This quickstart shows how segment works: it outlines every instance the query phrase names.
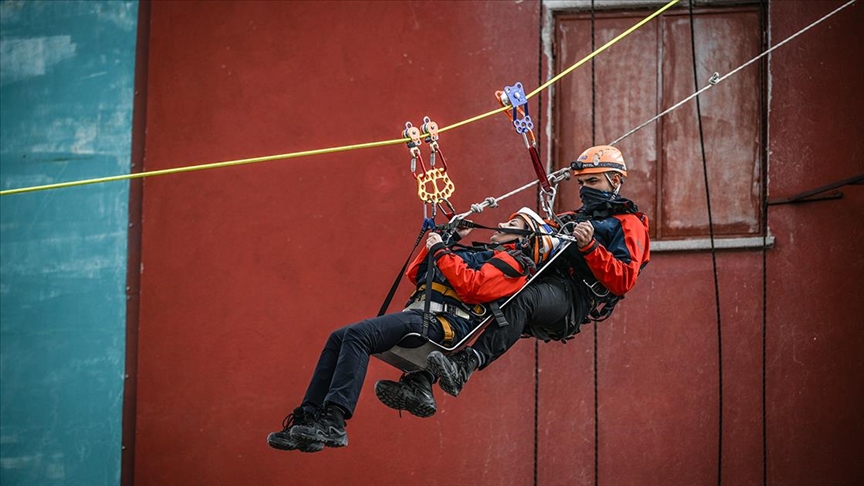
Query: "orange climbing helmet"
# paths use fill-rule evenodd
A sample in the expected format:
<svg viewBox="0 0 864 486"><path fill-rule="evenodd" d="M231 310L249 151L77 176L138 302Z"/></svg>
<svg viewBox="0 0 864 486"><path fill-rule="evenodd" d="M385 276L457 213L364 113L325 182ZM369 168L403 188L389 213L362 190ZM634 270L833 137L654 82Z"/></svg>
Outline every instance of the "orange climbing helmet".
<svg viewBox="0 0 864 486"><path fill-rule="evenodd" d="M540 264L548 260L553 253L557 250L561 242L559 239L552 236L554 232L550 225L534 211L527 207L523 207L518 211L510 216L511 220L517 217L523 220L526 224L526 229L534 233L523 240L523 250L536 264Z"/></svg>
<svg viewBox="0 0 864 486"><path fill-rule="evenodd" d="M615 147L607 145L598 145L590 148L584 151L575 161L571 163L571 168L576 175L607 172L614 171L625 177L627 176L627 170L623 155L620 150Z"/></svg>

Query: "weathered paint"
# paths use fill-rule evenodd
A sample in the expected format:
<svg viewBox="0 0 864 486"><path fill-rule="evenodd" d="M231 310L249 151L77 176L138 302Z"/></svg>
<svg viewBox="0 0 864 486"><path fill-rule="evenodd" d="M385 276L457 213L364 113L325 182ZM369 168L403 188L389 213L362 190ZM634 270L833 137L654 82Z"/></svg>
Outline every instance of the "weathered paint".
<svg viewBox="0 0 864 486"><path fill-rule="evenodd" d="M858 484L862 478L861 366L862 260L853 244L864 239L860 187L845 188L845 199L771 208L768 225L778 244L768 252L767 367L762 362L761 254L749 249L718 254L722 341L720 354L710 256L706 252L657 253L635 289L608 323L588 327L568 345L523 341L491 368L475 376L457 401L438 392L439 414L431 419L401 418L378 403L368 385L349 430L351 446L314 455L271 451L263 439L300 398L325 337L335 327L374 314L419 227L421 211L413 192L405 147L387 148L152 179L145 182L140 334L141 374L134 480L142 484L595 484L712 484L761 484L765 460L769 484ZM154 2L151 46L153 68L148 80L147 170L395 137L405 121L429 115L443 125L494 108L491 92L517 80L536 86L539 6L530 2ZM844 61L861 58L861 15L855 7L772 55L769 196L783 197L862 172L862 65ZM457 208L510 190L533 176L521 144L501 116L441 135L456 186ZM30 384L22 379L7 380L7 317L26 313L32 302L64 295L43 280L12 305L3 300L3 484L12 472L37 470L74 484L66 452L42 450L6 456L22 435L6 434L8 383ZM3 199L3 292L7 292L7 234L17 234L34 215L53 217L56 226L43 239L55 245L93 221L64 223L53 203L70 204L58 191L16 214ZM771 2L772 39L776 43L841 2ZM105 241L85 235L61 251L92 260L84 265L65 260L45 267L86 278L112 262L93 258L88 249ZM608 140L654 114L626 101L599 140ZM34 145L85 153L99 141L88 128ZM91 295L53 314L92 321ZM636 134L638 159L653 161L661 148ZM60 55L77 40L67 32L48 32ZM767 458L762 451L762 370L766 380ZM366 385L397 373L373 360ZM43 380L43 392L66 399L68 386ZM3 84L3 178L5 185L7 89ZM39 361L52 375L69 378L72 367ZM92 469L113 469L117 457L109 454ZM603 82L627 85L599 65ZM531 196L518 196L503 207L531 205ZM55 175L27 174L32 183L55 181ZM63 423L32 430L66 431L76 421ZM574 73L584 103L585 69ZM479 222L494 223L501 210L477 216ZM594 350L599 367L594 409ZM722 457L718 452L722 395ZM656 178L654 166L635 175ZM60 65L45 59L47 76ZM638 51L641 46L624 43L616 48ZM120 432L104 432L115 445ZM15 76L40 70L32 65ZM706 96L723 96L720 86Z"/></svg>
<svg viewBox="0 0 864 486"><path fill-rule="evenodd" d="M395 377L395 371L373 360L356 416L349 424L350 447L311 455L270 450L263 439L299 401L326 336L333 328L374 314L419 227L420 207L413 193L404 146L149 180L145 188L136 481L278 484L594 484L690 484L754 484L761 484L764 459L778 484L821 484L819 476L836 485L861 475L855 406L859 403L860 335L849 323L862 313L859 294L862 260L842 251L844 241L861 240L860 188L848 188L846 200L772 209L768 224L779 244L768 252L767 387L768 457L762 449L762 254L757 250L722 251L717 257L722 330L717 329L711 257L707 252L658 253L611 321L591 327L567 344L539 344L524 341L472 381L457 401L438 392L439 414L428 420L397 416L376 401L370 389L375 379ZM429 115L443 125L495 108L490 92L517 81L537 86L539 8L531 2L290 2L162 3L153 5L148 116L148 169L397 137L403 122ZM504 121L494 118L442 134L459 207L515 188L533 175L524 149ZM861 103L832 93L857 93L862 77L833 73L827 90L802 80L813 63L846 67L839 53L801 58L792 45L786 51L796 62L772 62L774 98L819 91L819 114ZM850 160L861 160L860 109L833 123L816 118L812 132L783 135L811 106L788 102L772 105L772 149L791 144L806 152L828 130L840 130ZM599 140L609 140L657 113L623 99L604 99L617 110L600 124ZM814 34L820 51L862 44L851 41L858 16L846 14ZM629 143L637 154L633 176L655 179L661 146L638 134ZM641 60L649 71L659 62L655 26L614 48L636 55L647 48L653 53ZM808 4L833 9L832 2L786 2L772 20L799 28L818 12L786 12ZM814 180L772 168L772 196L812 187ZM598 62L598 82L627 88L633 80ZM823 184L861 171L829 158ZM573 74L579 104L590 98L590 76L585 68ZM623 21L597 34L604 40L631 25ZM834 433L840 440L815 450L807 448L814 438L826 444ZM531 203L529 196L506 202L505 209ZM816 371L800 369L802 349ZM815 233L799 231L798 220L817 226ZM724 94L720 86L708 94L717 105ZM476 219L491 224L499 213L490 212ZM655 82L628 88L656 92ZM750 44L737 46L742 57L753 53ZM555 156L568 162L577 154L558 151ZM750 221L730 234L754 231ZM753 186L745 183L747 203L752 203ZM598 369L596 396L593 377L595 350ZM837 419L814 407L824 402ZM801 420L811 413L822 421Z"/></svg>
<svg viewBox="0 0 864 486"><path fill-rule="evenodd" d="M864 262L859 245L864 239L864 191L861 185L842 188L843 199L770 207L769 227L777 237L777 251L769 253L769 303L767 345L768 476L770 484L857 484L864 481L864 413L860 404L864 403L864 333L861 326L864 309ZM771 74L769 197L782 198L864 173L864 64L852 60L864 58L864 14L858 2L799 38L802 42L772 54ZM771 2L771 40L775 43L797 32L801 24L824 15L846 2Z"/></svg>
<svg viewBox="0 0 864 486"><path fill-rule="evenodd" d="M0 207L0 338L0 482L5 485L74 484L118 484L120 475L121 419L124 374L126 250L128 190L125 183L3 197ZM0 183L6 189L128 172L130 145L137 2L95 1L80 2L6 1L0 3Z"/></svg>
<svg viewBox="0 0 864 486"><path fill-rule="evenodd" d="M279 452L268 447L265 438L300 401L326 337L332 330L376 313L421 227L423 214L405 145L149 179L144 184L137 439L134 482L145 484L232 484L457 483L473 476L494 483L529 484L533 475L533 348L520 347L500 363L504 372L487 375L457 400L439 397L440 414L432 421L403 417L376 401L371 385L377 378L398 378L397 371L373 359L356 414L349 427L350 447L314 455ZM494 92L517 81L538 86L539 2L262 2L156 2L152 3L147 119L147 170L400 137L406 120L418 126L426 114L443 126L497 107ZM460 210L489 196L499 196L534 178L527 152L504 115L441 134L440 143L456 186L453 202ZM505 209L477 215L476 221L492 225L509 209L532 204L533 196L528 191L506 201ZM392 305L397 310L408 295L404 286ZM487 411L476 403L496 405Z"/></svg>

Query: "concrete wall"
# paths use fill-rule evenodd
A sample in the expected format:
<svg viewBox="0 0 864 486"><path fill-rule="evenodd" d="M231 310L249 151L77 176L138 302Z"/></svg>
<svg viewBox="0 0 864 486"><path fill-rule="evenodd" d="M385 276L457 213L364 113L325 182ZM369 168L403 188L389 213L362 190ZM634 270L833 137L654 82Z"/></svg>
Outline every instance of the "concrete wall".
<svg viewBox="0 0 864 486"><path fill-rule="evenodd" d="M4 486L53 484L76 485L118 484L120 476L121 428L124 382L128 183L100 185L2 197L0 204L0 450L0 481ZM130 170L130 150L137 13L137 2L99 1L73 2L37 1L2 1L0 10L0 187L7 189L126 173Z"/></svg>

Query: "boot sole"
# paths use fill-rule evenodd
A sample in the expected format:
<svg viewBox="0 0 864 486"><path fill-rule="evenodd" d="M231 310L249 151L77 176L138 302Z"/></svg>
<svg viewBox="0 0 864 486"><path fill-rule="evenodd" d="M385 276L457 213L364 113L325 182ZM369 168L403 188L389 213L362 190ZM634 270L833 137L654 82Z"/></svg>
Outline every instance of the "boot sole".
<svg viewBox="0 0 864 486"><path fill-rule="evenodd" d="M335 437L331 437L316 429L309 429L295 426L291 431L291 438L296 440L301 443L307 444L312 443L323 443L326 447L338 448L347 446L348 444L347 434Z"/></svg>
<svg viewBox="0 0 864 486"><path fill-rule="evenodd" d="M273 433L268 435L267 441L269 446L275 449L288 451L293 450L298 450L302 452L309 453L319 452L324 449L324 444L320 442L302 442L294 440L287 440L279 438Z"/></svg>
<svg viewBox="0 0 864 486"><path fill-rule="evenodd" d="M455 380L458 380L458 371L447 359L443 354L437 351L434 351L427 356L427 363L431 372L437 376L439 380L439 384L443 391L449 395L457 397L461 391L461 386L456 385Z"/></svg>
<svg viewBox="0 0 864 486"><path fill-rule="evenodd" d="M375 386L375 394L382 403L390 408L397 410L403 410L407 411L411 414L420 418L427 418L432 416L437 412L437 408L425 404L421 404L413 408L409 408L406 404L405 397L392 387L377 382Z"/></svg>

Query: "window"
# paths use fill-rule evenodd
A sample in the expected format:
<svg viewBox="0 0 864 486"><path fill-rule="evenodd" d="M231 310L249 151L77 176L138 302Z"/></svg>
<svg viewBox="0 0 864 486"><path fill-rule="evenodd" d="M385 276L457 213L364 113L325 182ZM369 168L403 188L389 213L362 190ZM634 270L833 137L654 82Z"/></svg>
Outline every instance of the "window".
<svg viewBox="0 0 864 486"><path fill-rule="evenodd" d="M555 84L552 155L557 169L566 166L592 144L592 124L597 144L607 144L695 92L691 47L690 20L687 10L678 8L649 23L594 58L595 75L593 101L591 63L587 63ZM700 95L700 99L715 237L739 238L762 235L761 204L763 189L763 75L757 62ZM652 221L651 238L658 241L706 238L709 232L699 132L695 99L616 144L626 158L629 176L621 193L634 200ZM760 13L757 7L733 7L694 10L698 85L702 89L714 72L724 75L761 53ZM554 12L554 66L557 73L591 53L591 13L582 11L576 13ZM595 47L601 46L646 16L645 10L619 11L595 11ZM562 183L558 200L559 211L579 207L578 186Z"/></svg>

